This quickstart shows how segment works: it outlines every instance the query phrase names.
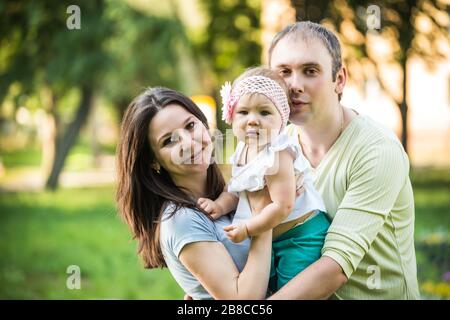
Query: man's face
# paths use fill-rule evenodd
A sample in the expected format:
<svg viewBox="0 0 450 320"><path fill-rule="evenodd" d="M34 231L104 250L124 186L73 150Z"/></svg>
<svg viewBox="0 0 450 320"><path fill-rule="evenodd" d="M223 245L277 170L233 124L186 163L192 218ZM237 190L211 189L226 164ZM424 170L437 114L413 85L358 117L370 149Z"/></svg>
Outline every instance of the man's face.
<svg viewBox="0 0 450 320"><path fill-rule="evenodd" d="M300 125L309 123L319 121L328 117L338 99L336 92L336 82L333 82L332 75L332 61L331 56L326 48L323 44L320 39L303 39L300 37L290 36L286 36L277 43L272 52L270 65L271 69L275 71L284 79L290 90L290 96L292 104L290 116L290 121L296 125Z"/></svg>

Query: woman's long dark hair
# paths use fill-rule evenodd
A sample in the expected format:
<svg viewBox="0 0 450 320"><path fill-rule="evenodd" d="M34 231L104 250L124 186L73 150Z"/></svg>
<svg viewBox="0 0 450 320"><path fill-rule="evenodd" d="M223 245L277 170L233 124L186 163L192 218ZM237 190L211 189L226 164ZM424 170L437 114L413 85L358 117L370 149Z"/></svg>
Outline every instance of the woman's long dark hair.
<svg viewBox="0 0 450 320"><path fill-rule="evenodd" d="M138 240L138 253L143 259L146 268L166 267L160 246L159 237L159 227L162 214L168 204L173 202L174 206L173 214L182 207L195 208L196 204L188 194L174 184L169 174L161 167L159 174L150 167L156 158L148 140L149 125L154 116L162 109L170 104L178 104L196 117L208 128L207 120L205 116L192 100L177 91L161 87L147 89L133 100L127 108L122 124L120 138L117 150L118 187L116 197L119 213L129 226L134 238ZM216 199L224 189L225 183L217 165L213 162L207 170L207 198Z"/></svg>

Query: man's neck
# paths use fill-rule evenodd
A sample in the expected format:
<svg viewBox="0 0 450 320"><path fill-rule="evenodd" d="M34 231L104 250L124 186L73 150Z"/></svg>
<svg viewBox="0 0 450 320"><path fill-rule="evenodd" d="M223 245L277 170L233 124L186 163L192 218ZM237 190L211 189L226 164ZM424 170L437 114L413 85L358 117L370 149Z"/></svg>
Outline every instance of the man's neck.
<svg viewBox="0 0 450 320"><path fill-rule="evenodd" d="M340 105L334 112L327 117L316 121L312 121L303 125L298 126L300 134L301 144L305 155L313 167L317 167L328 151L334 144L350 121L349 117L349 112L343 107Z"/></svg>

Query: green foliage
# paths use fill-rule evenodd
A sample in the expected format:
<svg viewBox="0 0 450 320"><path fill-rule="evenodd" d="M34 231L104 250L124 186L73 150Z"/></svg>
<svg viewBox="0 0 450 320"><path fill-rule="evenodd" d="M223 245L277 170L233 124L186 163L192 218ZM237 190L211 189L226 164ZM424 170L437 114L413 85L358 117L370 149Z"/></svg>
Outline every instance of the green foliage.
<svg viewBox="0 0 450 320"><path fill-rule="evenodd" d="M4 36L1 46L10 48L9 54L1 63L3 67L0 74L0 91L3 95L8 92L9 85L15 82L22 83L22 93L32 92L44 84L51 86L59 95L63 95L66 90L84 85L94 86L108 64L108 57L103 47L105 39L112 35L109 21L105 19L104 14L105 8L104 1L80 1L76 4L81 7L81 30L69 30L66 25L66 19L70 16L66 11L68 6L73 4L69 1L7 1L1 8L0 14L1 18L0 31ZM1 102L4 96L0 96Z"/></svg>
<svg viewBox="0 0 450 320"><path fill-rule="evenodd" d="M0 102L9 91L10 85L15 83L19 89L11 99L18 99L30 94L39 95L43 86L48 86L59 99L72 93L74 89L86 86L100 91L115 104L129 103L132 97L145 87L159 85L166 86L181 90L185 81L179 71L180 55L190 52L190 45L181 22L171 17L158 17L134 9L122 1L98 0L94 1L77 1L81 14L81 29L69 30L66 26L66 19L70 16L66 11L71 1L10 1L0 6L0 33L5 36L1 38L0 71Z"/></svg>
<svg viewBox="0 0 450 320"><path fill-rule="evenodd" d="M259 65L261 61L260 18L261 4L255 1L243 0L236 1L230 0L220 0L214 1L202 0L201 3L208 16L209 21L206 27L206 32L198 39L194 39L196 55L203 58L203 67L202 74L207 74L206 88L209 94L215 97L216 101L220 102L219 91L221 85L226 81L231 81L235 78L244 70L249 67ZM217 108L218 111L217 116L219 129L224 129L225 125L222 120L219 112L220 108ZM208 73L209 69L213 73Z"/></svg>
<svg viewBox="0 0 450 320"><path fill-rule="evenodd" d="M203 0L202 3L204 8L208 14L209 20L207 27L208 32L204 33L204 38L199 41L198 50L204 53L206 57L212 62L212 68L218 76L218 81L230 80L238 75L243 69L260 63L261 52L260 37L260 18L260 4L245 0L239 1L222 0L214 1Z"/></svg>
<svg viewBox="0 0 450 320"><path fill-rule="evenodd" d="M107 47L112 63L104 79L104 91L107 97L122 108L127 107L123 103L128 104L133 96L137 95L144 88L150 86L164 86L180 90L185 89L183 84L186 79L181 79L179 57L189 51L189 43L182 24L177 20L167 17L150 16L136 10L121 2L114 1L109 3L107 13L108 19L114 24L117 36L110 38L107 43Z"/></svg>

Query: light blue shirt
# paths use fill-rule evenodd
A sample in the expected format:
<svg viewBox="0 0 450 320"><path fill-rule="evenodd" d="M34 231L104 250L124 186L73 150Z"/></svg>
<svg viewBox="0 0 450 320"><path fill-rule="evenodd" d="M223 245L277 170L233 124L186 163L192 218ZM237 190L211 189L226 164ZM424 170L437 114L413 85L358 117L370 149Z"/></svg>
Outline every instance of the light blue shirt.
<svg viewBox="0 0 450 320"><path fill-rule="evenodd" d="M188 208L180 208L173 216L169 218L169 213L173 210L174 205L168 206L163 214L160 231L160 243L166 264L172 275L184 292L196 300L203 299L213 299L211 295L206 291L200 283L185 267L179 259L179 255L185 245L190 243L203 241L214 242L220 242L224 245L234 262L240 273L246 264L251 241L248 239L240 243L232 243L226 236L223 227L231 224L232 220L232 215L223 216L217 220L213 221L202 212Z"/></svg>

